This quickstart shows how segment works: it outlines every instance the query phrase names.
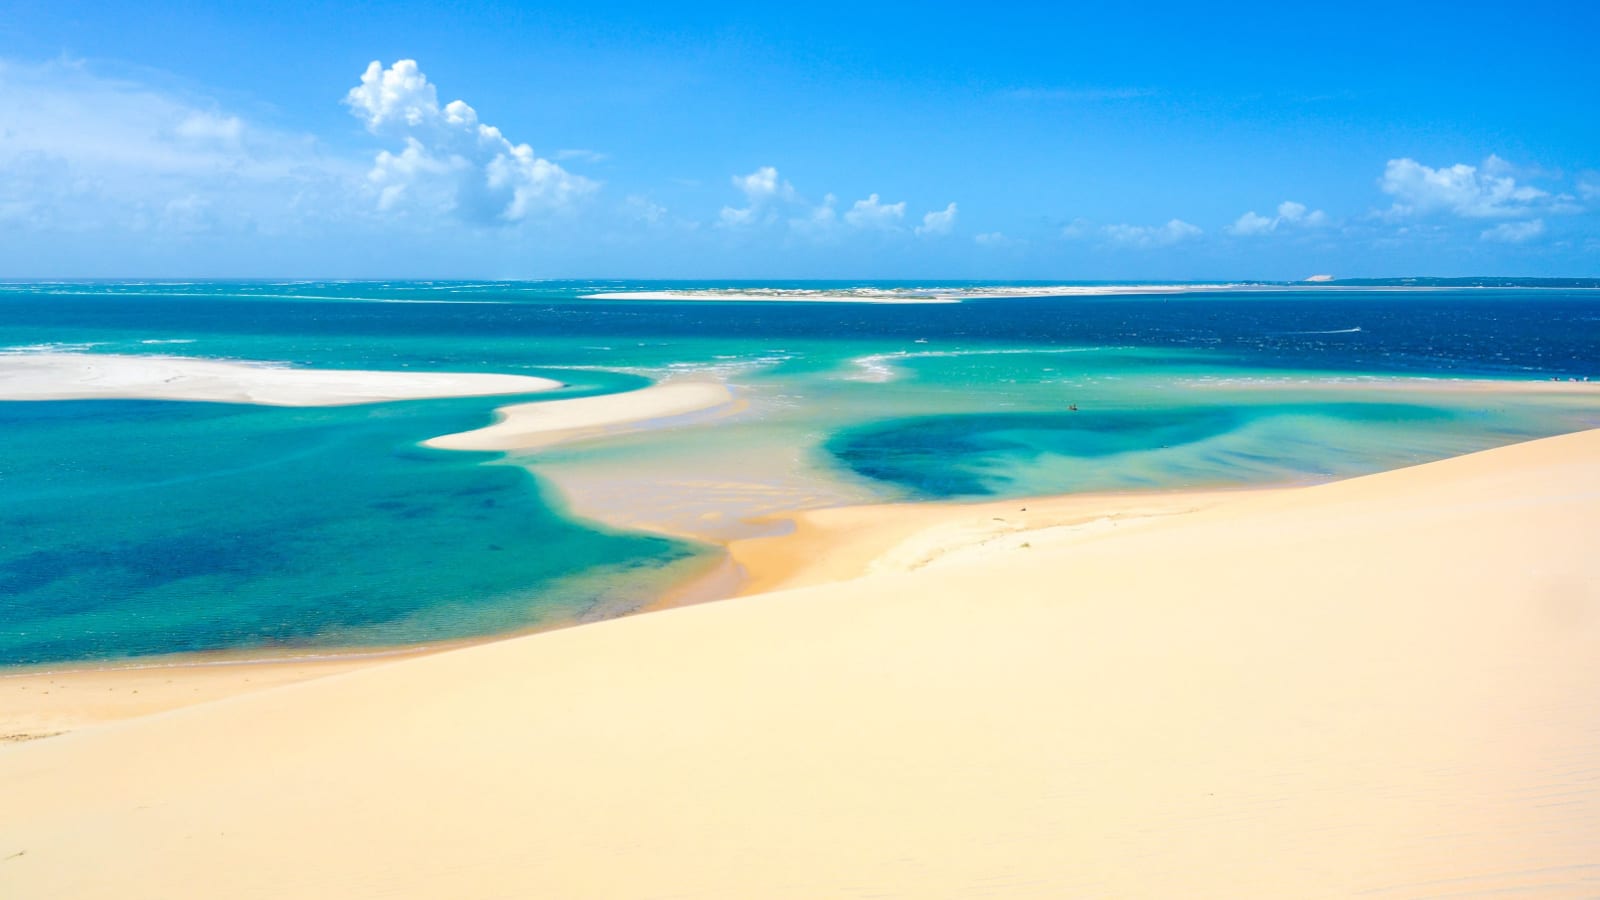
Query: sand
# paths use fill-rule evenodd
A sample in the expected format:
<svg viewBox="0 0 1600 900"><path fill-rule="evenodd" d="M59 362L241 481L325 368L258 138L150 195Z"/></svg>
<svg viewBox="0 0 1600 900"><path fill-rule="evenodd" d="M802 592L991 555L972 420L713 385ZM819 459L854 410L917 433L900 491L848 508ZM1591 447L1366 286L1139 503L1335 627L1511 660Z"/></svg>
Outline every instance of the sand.
<svg viewBox="0 0 1600 900"><path fill-rule="evenodd" d="M614 434L641 427L658 427L697 414L730 409L734 404L734 394L725 383L709 381L672 381L633 391L589 397L500 406L495 424L482 428L425 440L424 445L444 449L495 451L529 450L596 436Z"/></svg>
<svg viewBox="0 0 1600 900"><path fill-rule="evenodd" d="M325 658L301 658L222 661L210 656L203 660L181 662L166 658L152 664L70 669L23 669L0 674L0 744L54 736L84 726L133 718L371 665L377 655L368 653ZM419 655L422 651L395 651L397 655Z"/></svg>
<svg viewBox="0 0 1600 900"><path fill-rule="evenodd" d="M283 406L337 406L411 399L529 393L552 390L562 386L559 381L523 375L472 373L295 369L280 364L179 357L75 353L0 353L0 400L141 399L205 401Z"/></svg>
<svg viewBox="0 0 1600 900"><path fill-rule="evenodd" d="M911 304L949 304L971 299L1015 299L1038 297L1147 295L1259 289L1267 286L1240 284L1136 284L1118 285L1100 284L1096 285L1030 285L962 288L907 288L899 289L859 288L834 290L809 288L723 289L706 289L602 292L582 295L580 299L693 301Z"/></svg>
<svg viewBox="0 0 1600 900"><path fill-rule="evenodd" d="M875 545L812 586L654 613L393 662L0 748L0 883L7 897L692 897L1433 896L1504 893L1584 897L1600 891L1600 570L1600 430L1325 485L1208 497L1189 510L1147 500L1085 520L1066 508L1012 529L1002 508L935 508L921 530L907 509L818 518L787 551L815 558L837 542Z"/></svg>

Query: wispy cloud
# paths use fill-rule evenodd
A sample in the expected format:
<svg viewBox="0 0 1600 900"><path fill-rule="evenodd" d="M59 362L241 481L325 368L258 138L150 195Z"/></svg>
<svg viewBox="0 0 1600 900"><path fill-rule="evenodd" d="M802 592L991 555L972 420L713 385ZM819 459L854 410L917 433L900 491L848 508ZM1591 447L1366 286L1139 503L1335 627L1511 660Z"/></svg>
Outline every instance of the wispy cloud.
<svg viewBox="0 0 1600 900"><path fill-rule="evenodd" d="M576 148L566 148L555 151L554 158L559 161L575 161L593 164L604 162L610 159L610 154L588 149Z"/></svg>
<svg viewBox="0 0 1600 900"><path fill-rule="evenodd" d="M1158 91L1150 88L1126 86L1120 87L1087 87L1024 87L1007 89L999 92L999 96L1005 99L1024 101L1097 102L1138 99L1158 95Z"/></svg>
<svg viewBox="0 0 1600 900"><path fill-rule="evenodd" d="M1541 218L1526 221L1504 222L1481 232L1480 239L1494 242L1518 244L1527 242L1544 234L1545 226Z"/></svg>
<svg viewBox="0 0 1600 900"><path fill-rule="evenodd" d="M102 76L82 62L59 60L42 64L0 63L0 213L10 222L36 232L114 230L125 233L173 231L182 234L280 231L307 220L337 218L347 209L351 186L359 182L360 165L327 154L313 138L257 125L205 98L183 95L125 79Z"/></svg>

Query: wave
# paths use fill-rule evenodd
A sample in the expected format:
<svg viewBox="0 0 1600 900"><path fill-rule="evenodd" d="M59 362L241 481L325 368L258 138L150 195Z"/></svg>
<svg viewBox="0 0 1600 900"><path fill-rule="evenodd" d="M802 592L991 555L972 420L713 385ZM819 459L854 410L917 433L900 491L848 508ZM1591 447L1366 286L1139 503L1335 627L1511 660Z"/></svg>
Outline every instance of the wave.
<svg viewBox="0 0 1600 900"><path fill-rule="evenodd" d="M1071 347L1067 348L1012 348L906 351L866 355L849 360L850 364L861 370L860 375L846 376L848 380L883 383L894 380L902 373L893 363L910 359L1002 355L1053 355L1130 349L1126 347Z"/></svg>
<svg viewBox="0 0 1600 900"><path fill-rule="evenodd" d="M0 347L0 354L39 354L62 353L80 353L95 347L104 346L110 342L53 342L25 345L17 345Z"/></svg>
<svg viewBox="0 0 1600 900"><path fill-rule="evenodd" d="M1362 329L1359 325L1351 328L1341 329L1279 332L1280 335L1323 335L1360 333Z"/></svg>

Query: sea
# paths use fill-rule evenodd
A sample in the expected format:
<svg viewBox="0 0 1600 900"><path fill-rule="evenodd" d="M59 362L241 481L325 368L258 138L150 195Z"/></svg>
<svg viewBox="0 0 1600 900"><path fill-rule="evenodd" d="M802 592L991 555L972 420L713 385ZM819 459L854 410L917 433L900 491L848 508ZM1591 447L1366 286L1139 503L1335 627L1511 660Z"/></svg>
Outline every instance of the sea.
<svg viewBox="0 0 1600 900"><path fill-rule="evenodd" d="M0 285L0 355L63 352L241 359L317 368L516 373L559 379L564 388L545 394L295 408L147 400L0 401L0 667L143 663L177 654L295 656L440 643L594 620L637 610L716 568L721 539L781 528L781 512L830 504L1318 483L1600 425L1600 393L1533 388L1600 377L1600 290L1555 286L1404 284L1118 286L951 282L342 282L32 282ZM739 400L733 409L526 454L429 450L422 440L489 424L498 406L615 393L680 378L723 380ZM1491 380L1530 390L1462 389L1461 380Z"/></svg>

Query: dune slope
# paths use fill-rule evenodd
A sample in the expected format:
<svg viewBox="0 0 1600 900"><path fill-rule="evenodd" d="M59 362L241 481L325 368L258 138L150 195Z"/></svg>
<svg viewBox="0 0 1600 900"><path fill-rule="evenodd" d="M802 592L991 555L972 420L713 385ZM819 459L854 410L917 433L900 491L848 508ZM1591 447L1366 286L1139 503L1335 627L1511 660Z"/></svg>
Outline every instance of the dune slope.
<svg viewBox="0 0 1600 900"><path fill-rule="evenodd" d="M1433 896L1510 891L1569 897L1600 893L1600 777L1600 431L1570 435L1336 484L1251 494L1125 528L1041 530L1037 540L996 542L932 567L634 617L382 665L0 749L0 892L9 897L752 897Z"/></svg>

